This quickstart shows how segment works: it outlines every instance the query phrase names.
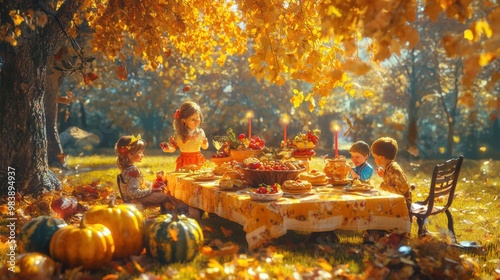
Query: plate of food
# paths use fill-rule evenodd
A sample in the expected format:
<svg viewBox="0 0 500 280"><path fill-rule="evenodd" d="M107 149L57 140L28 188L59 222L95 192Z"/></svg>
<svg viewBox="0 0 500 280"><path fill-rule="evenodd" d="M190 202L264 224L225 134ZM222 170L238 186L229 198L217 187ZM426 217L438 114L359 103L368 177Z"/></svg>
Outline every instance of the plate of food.
<svg viewBox="0 0 500 280"><path fill-rule="evenodd" d="M335 179L331 178L328 182L334 186L339 186L346 185L352 182L350 181L352 180L346 179Z"/></svg>
<svg viewBox="0 0 500 280"><path fill-rule="evenodd" d="M199 174L195 176L193 176L194 180L199 181L208 181L215 180L218 178L212 173L205 173L203 174Z"/></svg>
<svg viewBox="0 0 500 280"><path fill-rule="evenodd" d="M240 179L223 178L219 181L219 187L224 190L230 190L239 189L243 187L243 181Z"/></svg>
<svg viewBox="0 0 500 280"><path fill-rule="evenodd" d="M309 193L311 192L312 184L309 182L304 180L298 179L294 179L296 180L287 180L284 182L282 187L282 191L287 194L300 194Z"/></svg>
<svg viewBox="0 0 500 280"><path fill-rule="evenodd" d="M369 191L373 189L373 186L368 183L355 179L356 180L353 180L352 184L345 186L344 189L346 191Z"/></svg>
<svg viewBox="0 0 500 280"><path fill-rule="evenodd" d="M280 199L283 195L283 191L279 191L274 193L258 193L254 191L250 191L249 194L252 200L261 201L274 201Z"/></svg>

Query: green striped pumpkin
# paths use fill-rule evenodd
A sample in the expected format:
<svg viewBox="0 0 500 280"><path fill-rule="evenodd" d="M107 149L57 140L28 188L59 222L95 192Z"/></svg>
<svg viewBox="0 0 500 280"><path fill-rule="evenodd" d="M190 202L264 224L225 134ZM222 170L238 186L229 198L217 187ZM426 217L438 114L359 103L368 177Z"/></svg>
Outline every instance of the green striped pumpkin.
<svg viewBox="0 0 500 280"><path fill-rule="evenodd" d="M199 252L204 240L202 229L196 220L187 217L183 215L176 216L176 218L169 214L157 216L153 221L148 221L149 226L146 232L145 239L146 249L148 254L155 259L164 264L178 262L190 261L196 257Z"/></svg>
<svg viewBox="0 0 500 280"><path fill-rule="evenodd" d="M59 229L67 226L66 222L62 219L49 216L40 216L31 220L24 224L19 233L19 245L20 253L35 252L39 252L44 254L49 255L50 251L50 241L55 232Z"/></svg>

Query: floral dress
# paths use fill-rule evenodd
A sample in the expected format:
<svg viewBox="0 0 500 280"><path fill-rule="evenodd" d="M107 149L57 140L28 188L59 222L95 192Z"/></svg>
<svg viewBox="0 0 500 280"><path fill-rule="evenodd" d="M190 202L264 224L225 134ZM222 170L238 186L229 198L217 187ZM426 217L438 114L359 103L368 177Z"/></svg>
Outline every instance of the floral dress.
<svg viewBox="0 0 500 280"><path fill-rule="evenodd" d="M124 196L124 200L130 201L141 198L153 192L149 186L149 182L145 181L142 173L139 168L134 165L126 168L121 171L122 182L120 182L120 187Z"/></svg>

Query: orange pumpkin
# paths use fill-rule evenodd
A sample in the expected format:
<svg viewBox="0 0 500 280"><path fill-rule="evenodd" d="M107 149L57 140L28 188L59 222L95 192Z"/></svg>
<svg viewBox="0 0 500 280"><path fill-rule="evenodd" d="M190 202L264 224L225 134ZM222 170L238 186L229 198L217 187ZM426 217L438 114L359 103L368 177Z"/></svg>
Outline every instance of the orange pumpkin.
<svg viewBox="0 0 500 280"><path fill-rule="evenodd" d="M144 248L144 244L143 237L145 229L145 222L144 217L140 211L133 205L125 204L115 205L114 200L110 200L109 205L97 205L90 208L84 215L84 221L88 224L103 224L110 230L114 240L115 248L113 259L125 258L131 255L139 255Z"/></svg>
<svg viewBox="0 0 500 280"><path fill-rule="evenodd" d="M0 272L0 279L11 279L7 276L10 274L16 278L14 279L33 279L35 280L52 279L57 266L55 261L45 254L38 252L31 252L18 255L15 260L15 265L12 272L8 266L9 265L5 265Z"/></svg>
<svg viewBox="0 0 500 280"><path fill-rule="evenodd" d="M102 224L96 224L86 225L82 219L80 226L72 225L59 229L52 237L50 243L50 255L56 260L61 262L71 268L81 266L85 269L97 269L111 261L115 248L110 230Z"/></svg>

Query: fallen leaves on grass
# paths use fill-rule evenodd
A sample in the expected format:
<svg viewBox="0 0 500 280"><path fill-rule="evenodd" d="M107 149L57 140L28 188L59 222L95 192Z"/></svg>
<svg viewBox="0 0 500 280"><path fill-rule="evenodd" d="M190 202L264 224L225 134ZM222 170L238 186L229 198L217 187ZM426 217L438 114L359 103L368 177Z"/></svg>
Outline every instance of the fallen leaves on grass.
<svg viewBox="0 0 500 280"><path fill-rule="evenodd" d="M232 255L238 253L239 249L238 245L232 242L225 242L225 243L218 239L211 241L208 245L202 247L201 252L204 255L208 257L223 256Z"/></svg>

